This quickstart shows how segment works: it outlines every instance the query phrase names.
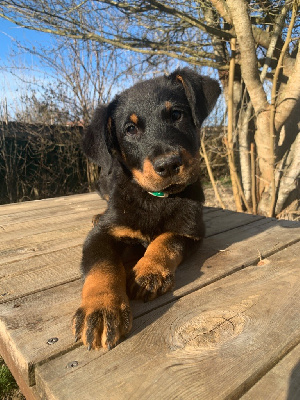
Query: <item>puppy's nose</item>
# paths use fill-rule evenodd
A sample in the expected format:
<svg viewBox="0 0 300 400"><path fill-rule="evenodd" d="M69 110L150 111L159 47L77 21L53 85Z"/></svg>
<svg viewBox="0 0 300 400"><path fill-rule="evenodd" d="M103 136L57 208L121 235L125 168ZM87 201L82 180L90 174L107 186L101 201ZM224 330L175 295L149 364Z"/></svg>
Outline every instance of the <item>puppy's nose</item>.
<svg viewBox="0 0 300 400"><path fill-rule="evenodd" d="M179 173L180 167L182 164L182 160L179 154L174 154L170 155L162 156L158 158L157 157L153 164L155 170L157 174L164 178L169 177L175 175Z"/></svg>

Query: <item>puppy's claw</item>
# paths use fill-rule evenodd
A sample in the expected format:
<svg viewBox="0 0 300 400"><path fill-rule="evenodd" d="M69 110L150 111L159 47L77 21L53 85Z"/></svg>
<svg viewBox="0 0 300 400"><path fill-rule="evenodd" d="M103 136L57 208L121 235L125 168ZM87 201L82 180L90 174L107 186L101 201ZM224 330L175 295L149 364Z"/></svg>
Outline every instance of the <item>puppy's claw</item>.
<svg viewBox="0 0 300 400"><path fill-rule="evenodd" d="M92 349L97 349L102 347L111 350L119 341L121 337L129 332L131 328L132 320L131 312L128 303L127 305L128 300L126 298L124 302L116 303L115 307L107 308L93 308L81 307L77 310L73 319L73 329L76 343L81 338L88 351Z"/></svg>

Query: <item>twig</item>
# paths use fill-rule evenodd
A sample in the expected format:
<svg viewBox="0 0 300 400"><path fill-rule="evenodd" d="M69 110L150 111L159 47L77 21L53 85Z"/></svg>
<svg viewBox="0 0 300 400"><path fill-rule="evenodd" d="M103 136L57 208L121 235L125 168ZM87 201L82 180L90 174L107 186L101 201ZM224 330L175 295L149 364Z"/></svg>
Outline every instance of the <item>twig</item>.
<svg viewBox="0 0 300 400"><path fill-rule="evenodd" d="M250 213L252 212L245 197L236 168L234 159L233 144L233 123L234 119L233 110L233 90L235 67L235 62L236 40L234 37L230 42L231 48L231 56L229 70L228 95L228 126L227 139L225 136L224 141L227 149L230 172L232 183L232 187L236 205L237 211L241 212L243 211L241 197L243 201L248 212Z"/></svg>
<svg viewBox="0 0 300 400"><path fill-rule="evenodd" d="M255 150L255 146L253 142L252 141L250 149L251 163L251 186L252 202L253 214L257 215L257 211L256 192L256 185L255 166L255 156L254 152Z"/></svg>
<svg viewBox="0 0 300 400"><path fill-rule="evenodd" d="M204 133L201 139L201 151L202 149L201 155L203 156L206 166L209 176L211 182L214 190L215 195L218 201L222 208L223 209L225 209L226 208L221 198L215 181L211 167L209 161L206 150L204 141L205 133Z"/></svg>
<svg viewBox="0 0 300 400"><path fill-rule="evenodd" d="M232 171L232 175L231 176L233 180L234 178L234 183L240 203L241 205L241 197L243 201L247 210L247 212L252 213L252 211L249 206L244 194L238 175L236 169L234 162L233 155L229 150L229 146L227 138L224 138L224 142L226 146L228 152L228 156L230 168L230 171ZM240 210L237 209L237 211L243 211L242 206ZM233 184L232 187L234 187Z"/></svg>
<svg viewBox="0 0 300 400"><path fill-rule="evenodd" d="M233 142L233 121L234 117L233 112L233 90L235 67L235 59L236 43L236 39L232 38L230 42L231 48L231 54L229 70L228 93L228 124L227 139L225 139L225 144L227 149L228 155L228 161L229 165L232 184L233 193L235 201L237 211L241 212L243 211L240 197L237 184L235 164L234 165Z"/></svg>

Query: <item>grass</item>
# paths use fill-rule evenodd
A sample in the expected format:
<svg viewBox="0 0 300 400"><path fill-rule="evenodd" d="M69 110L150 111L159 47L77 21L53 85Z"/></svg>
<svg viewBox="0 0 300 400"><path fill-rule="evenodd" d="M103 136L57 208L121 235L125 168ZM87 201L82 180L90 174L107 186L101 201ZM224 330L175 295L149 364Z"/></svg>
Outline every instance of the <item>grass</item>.
<svg viewBox="0 0 300 400"><path fill-rule="evenodd" d="M19 391L18 390L18 386L11 373L1 356L0 357L0 399L3 400L21 399L23 398Z"/></svg>

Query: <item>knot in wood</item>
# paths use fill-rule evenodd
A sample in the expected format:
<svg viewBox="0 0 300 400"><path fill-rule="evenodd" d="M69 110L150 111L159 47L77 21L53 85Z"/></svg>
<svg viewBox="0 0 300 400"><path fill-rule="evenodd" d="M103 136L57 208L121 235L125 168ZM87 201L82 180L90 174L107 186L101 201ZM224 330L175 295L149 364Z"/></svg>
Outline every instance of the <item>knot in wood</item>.
<svg viewBox="0 0 300 400"><path fill-rule="evenodd" d="M214 348L230 340L240 334L243 330L246 320L245 316L232 310L230 311L216 310L214 311L208 311L204 312L200 315L195 317L184 323L179 327L176 328L173 336L173 341L172 345L176 348L184 348L188 347L199 348Z"/></svg>

